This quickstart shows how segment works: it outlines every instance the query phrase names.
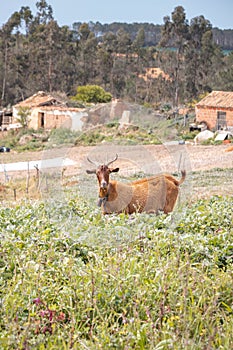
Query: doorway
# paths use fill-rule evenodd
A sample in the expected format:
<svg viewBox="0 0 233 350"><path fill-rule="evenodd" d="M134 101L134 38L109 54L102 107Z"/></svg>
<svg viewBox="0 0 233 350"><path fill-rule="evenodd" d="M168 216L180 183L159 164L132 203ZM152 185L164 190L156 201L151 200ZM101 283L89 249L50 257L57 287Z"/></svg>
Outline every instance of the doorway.
<svg viewBox="0 0 233 350"><path fill-rule="evenodd" d="M226 118L226 112L220 111L217 112L217 117L216 128L217 130L221 130L227 127Z"/></svg>
<svg viewBox="0 0 233 350"><path fill-rule="evenodd" d="M38 120L39 118L38 123L38 127L40 128L44 128L45 122L45 117L43 112L39 112L38 117L39 117Z"/></svg>

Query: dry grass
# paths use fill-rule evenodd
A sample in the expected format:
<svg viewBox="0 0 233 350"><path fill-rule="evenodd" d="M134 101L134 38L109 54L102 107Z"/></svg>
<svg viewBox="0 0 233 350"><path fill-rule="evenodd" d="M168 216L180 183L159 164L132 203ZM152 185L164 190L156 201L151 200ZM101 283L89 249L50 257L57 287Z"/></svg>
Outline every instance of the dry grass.
<svg viewBox="0 0 233 350"><path fill-rule="evenodd" d="M89 156L100 161L105 161L106 157L110 158L118 152L119 158L116 165L120 167L120 173L114 178L118 179L123 176L123 180L127 181L133 177L155 174L158 172L176 173L181 153L183 163L180 167L184 167L187 171L187 178L185 182L182 186L181 192L185 198L189 197L193 199L206 198L214 194L225 195L233 193L233 164L231 152L225 152L227 145L211 146L203 146L157 145L117 146L113 144L109 145L104 144L97 147L81 147L60 148L49 150L42 152L32 152L1 154L1 164L22 161L28 162L34 160L64 156L70 158L75 162L75 166L69 166L65 169L52 169L42 172L39 180L35 169L28 174L26 171L18 171L7 174L9 182L3 173L0 174L0 200L14 201L24 198L33 199L37 200L46 197L59 196L63 190L78 191L78 184L81 185L81 194L85 196L95 198L96 194L96 180L92 177L87 177L85 171L88 166L86 162L86 157Z"/></svg>
<svg viewBox="0 0 233 350"><path fill-rule="evenodd" d="M68 175L63 177L59 172L53 171L53 172L41 174L41 178L39 179L34 175L30 176L30 178L25 177L14 178L7 183L0 186L0 200L8 202L17 202L23 199L35 200L39 200L47 198L62 198L65 192L79 192L81 196L90 200L95 200L97 196L96 178L92 177L88 177L83 175L79 176L72 176ZM189 173L184 183L181 187L180 192L179 202L194 202L199 199L206 199L214 195L226 196L228 195L233 196L233 168L226 168L222 169L218 168L213 169L193 172ZM117 176L122 182L127 182L137 178L137 173L133 176ZM138 173L138 176L141 177L142 173Z"/></svg>

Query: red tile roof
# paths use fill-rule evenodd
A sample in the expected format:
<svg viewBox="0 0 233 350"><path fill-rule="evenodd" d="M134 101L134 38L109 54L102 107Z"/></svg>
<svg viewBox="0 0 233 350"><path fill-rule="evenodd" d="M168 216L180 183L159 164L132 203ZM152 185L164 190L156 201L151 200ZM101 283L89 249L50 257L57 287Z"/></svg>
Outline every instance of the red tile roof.
<svg viewBox="0 0 233 350"><path fill-rule="evenodd" d="M63 105L63 103L62 102L57 100L56 98L42 91L39 91L39 92L22 101L15 106L19 107L17 106L22 106L35 107L52 105L56 104L57 105Z"/></svg>
<svg viewBox="0 0 233 350"><path fill-rule="evenodd" d="M212 92L195 105L198 107L208 107L227 108L233 108L233 93L232 91L226 92L228 91L212 91Z"/></svg>
<svg viewBox="0 0 233 350"><path fill-rule="evenodd" d="M72 112L73 111L75 112L80 111L84 111L85 109L86 108L81 108L71 107L63 106L57 105L59 106L53 105L51 106L43 106L39 109L42 111L52 111L54 110L59 111L57 110L62 111L68 111Z"/></svg>

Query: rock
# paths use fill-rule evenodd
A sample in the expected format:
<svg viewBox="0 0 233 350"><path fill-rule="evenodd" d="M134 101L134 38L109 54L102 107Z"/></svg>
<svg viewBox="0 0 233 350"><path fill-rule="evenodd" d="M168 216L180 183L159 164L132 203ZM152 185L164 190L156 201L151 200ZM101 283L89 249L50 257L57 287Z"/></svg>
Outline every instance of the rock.
<svg viewBox="0 0 233 350"><path fill-rule="evenodd" d="M196 137L194 139L195 144L202 142L214 137L214 133L209 130L206 130L202 131L196 135Z"/></svg>
<svg viewBox="0 0 233 350"><path fill-rule="evenodd" d="M119 129L123 128L126 126L124 125L129 125L130 121L130 111L126 110L124 110L122 114L122 116L120 120L119 119L120 126L119 124Z"/></svg>
<svg viewBox="0 0 233 350"><path fill-rule="evenodd" d="M33 136L31 135L24 135L20 138L19 143L20 145L24 145L31 141L33 138Z"/></svg>

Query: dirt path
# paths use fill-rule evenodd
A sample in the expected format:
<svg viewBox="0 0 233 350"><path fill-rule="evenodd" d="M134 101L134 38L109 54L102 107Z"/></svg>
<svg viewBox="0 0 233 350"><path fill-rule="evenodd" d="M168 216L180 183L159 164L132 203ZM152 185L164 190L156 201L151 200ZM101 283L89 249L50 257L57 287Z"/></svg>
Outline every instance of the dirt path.
<svg viewBox="0 0 233 350"><path fill-rule="evenodd" d="M187 177L185 182L182 186L182 195L193 200L194 198L207 197L213 194L228 195L233 195L233 152L226 152L228 145L206 146L181 145L173 144L137 146L131 146L109 145L105 144L95 147L73 147L59 148L48 150L42 152L10 153L4 153L0 154L1 166L7 168L7 163L26 162L31 162L40 161L42 174L49 181L49 185L58 196L61 196L63 186L73 186L73 191L77 191L77 185L82 195L96 197L96 182L95 178L86 175L86 170L94 167L85 159L88 157L100 163L113 159L117 153L119 157L115 164L120 167L120 171L117 175L117 179L124 177L127 182L129 177L140 174L157 174L162 172L177 173L177 170L186 169L187 173ZM19 194L19 186L15 184L20 178L24 184L23 189L30 174L30 183L34 187L29 191L31 196L38 198L38 191L35 180L37 175L36 169L31 166L29 175L26 170L8 172L0 171L0 185L9 184L9 178L12 183L10 191L10 198L13 197L13 188L17 188L17 196L25 197L25 189ZM46 169L45 165L48 166L48 160L56 158L64 159L64 162L59 162L58 167L52 167L52 160L51 166ZM65 163L67 159L71 161L72 165ZM4 198L9 198L6 194Z"/></svg>
<svg viewBox="0 0 233 350"><path fill-rule="evenodd" d="M117 152L119 158L117 162L121 168L122 174L127 175L140 171L147 173L170 172L174 172L181 168L185 168L188 172L193 171L209 170L215 168L233 168L233 152L226 152L228 145L208 146L181 145L177 144L125 146L115 145L108 145L102 144L101 146L91 147L72 147L52 149L39 152L9 153L3 153L0 155L1 165L9 163L24 162L28 162L40 160L42 162L48 159L58 158L67 158L73 161L74 164L66 167L66 175L74 175L82 171L83 167L91 165L86 162L86 157L88 156L96 161L101 163L113 158ZM14 172L14 176L20 175L23 172Z"/></svg>

